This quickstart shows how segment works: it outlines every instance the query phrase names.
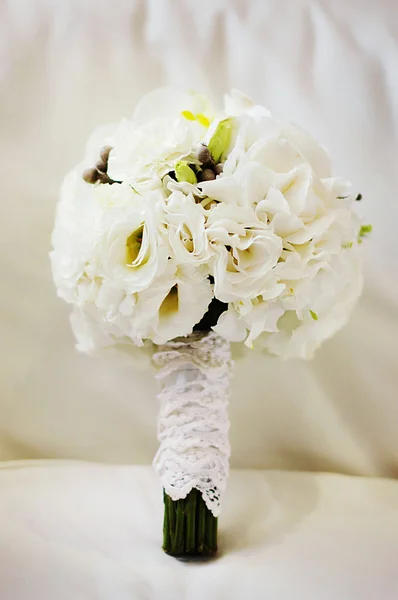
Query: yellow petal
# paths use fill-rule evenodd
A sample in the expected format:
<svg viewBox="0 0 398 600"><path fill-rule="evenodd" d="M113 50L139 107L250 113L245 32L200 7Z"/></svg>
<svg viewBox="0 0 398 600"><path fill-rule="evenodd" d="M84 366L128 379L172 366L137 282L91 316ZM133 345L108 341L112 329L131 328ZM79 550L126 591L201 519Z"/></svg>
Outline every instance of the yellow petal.
<svg viewBox="0 0 398 600"><path fill-rule="evenodd" d="M185 110L181 112L181 115L188 120L193 121L195 120L195 116L194 115L191 111Z"/></svg>
<svg viewBox="0 0 398 600"><path fill-rule="evenodd" d="M205 127L209 127L210 124L210 120L203 114L200 113L195 115L196 119L201 125Z"/></svg>

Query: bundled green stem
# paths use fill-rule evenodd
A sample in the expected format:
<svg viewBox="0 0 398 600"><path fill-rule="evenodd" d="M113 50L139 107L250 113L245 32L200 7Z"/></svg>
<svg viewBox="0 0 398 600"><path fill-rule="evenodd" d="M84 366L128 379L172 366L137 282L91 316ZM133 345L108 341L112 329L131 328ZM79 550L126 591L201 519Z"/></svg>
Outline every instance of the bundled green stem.
<svg viewBox="0 0 398 600"><path fill-rule="evenodd" d="M217 550L217 528L218 520L207 507L200 491L193 489L185 499L174 501L164 492L164 514L163 537L163 548L165 552L173 556L210 556L215 554Z"/></svg>

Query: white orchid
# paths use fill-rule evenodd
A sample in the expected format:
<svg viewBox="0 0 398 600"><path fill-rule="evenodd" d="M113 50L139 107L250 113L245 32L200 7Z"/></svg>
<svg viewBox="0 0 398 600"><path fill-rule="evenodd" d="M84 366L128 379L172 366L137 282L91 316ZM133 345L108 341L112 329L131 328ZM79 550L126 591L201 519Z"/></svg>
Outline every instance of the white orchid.
<svg viewBox="0 0 398 600"><path fill-rule="evenodd" d="M208 99L198 94L165 89L148 94L139 104L131 119L99 129L89 140L84 161L68 175L63 186L53 237L52 268L59 295L75 306L73 325L81 350L91 351L99 347L130 344L142 347L149 341L160 344L175 337L188 335L206 313L213 299L226 304L225 310L214 324L215 330L232 341L243 341L250 347L258 347L281 356L311 356L316 347L344 323L361 290L361 272L358 248L359 222L353 210L354 198L347 183L331 176L330 161L324 148L298 127L275 120L266 108L254 104L242 92L233 91L225 100L225 111L215 112Z"/></svg>

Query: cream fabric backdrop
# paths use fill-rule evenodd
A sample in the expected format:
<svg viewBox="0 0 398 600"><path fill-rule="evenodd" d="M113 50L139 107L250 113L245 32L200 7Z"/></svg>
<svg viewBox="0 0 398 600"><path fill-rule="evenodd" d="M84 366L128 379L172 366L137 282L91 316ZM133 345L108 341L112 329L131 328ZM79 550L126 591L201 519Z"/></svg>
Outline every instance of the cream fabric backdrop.
<svg viewBox="0 0 398 600"><path fill-rule="evenodd" d="M276 0L150 0L146 2L99 0L0 0L0 136L1 140L0 195L0 353L0 459L52 457L139 463L150 462L156 448L155 423L157 410L152 373L134 371L127 363L91 359L75 352L68 322L68 307L56 298L49 268L48 254L57 192L62 176L81 156L86 137L96 125L129 114L140 96L158 85L171 84L208 91L216 100L232 86L242 89L283 117L288 117L305 126L330 148L337 172L351 178L364 197L362 210L375 231L365 245L367 282L365 292L348 326L323 348L312 363L282 362L245 351L237 363L231 406L233 466L341 471L362 474L396 475L398 471L398 235L398 205L396 184L398 121L398 8L395 2Z"/></svg>
<svg viewBox="0 0 398 600"><path fill-rule="evenodd" d="M4 463L0 468L0 594L1 600L204 600L266 600L396 600L398 585L397 558L398 550L398 483L390 480L350 477L342 475L251 470L232 471L221 517L218 560L208 562L182 562L166 555L160 550L162 515L161 488L151 467L112 466L58 461L22 461L22 464Z"/></svg>

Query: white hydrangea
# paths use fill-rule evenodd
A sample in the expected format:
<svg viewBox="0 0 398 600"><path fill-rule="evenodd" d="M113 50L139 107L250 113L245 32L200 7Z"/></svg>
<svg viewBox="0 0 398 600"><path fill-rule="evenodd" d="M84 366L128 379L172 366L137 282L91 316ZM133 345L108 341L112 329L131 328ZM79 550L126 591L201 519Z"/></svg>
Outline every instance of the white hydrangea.
<svg viewBox="0 0 398 600"><path fill-rule="evenodd" d="M62 189L53 236L52 269L59 296L75 306L71 322L81 351L90 352L107 346L160 344L176 337L188 335L218 300L219 317L213 328L231 341L242 341L250 347L258 347L283 357L310 357L321 342L333 335L345 322L360 293L362 281L358 241L360 225L353 209L355 198L348 183L332 177L328 155L303 129L275 120L265 108L256 105L236 90L226 97L224 112L216 113L204 96L167 89L154 91L141 101L131 119L98 130L89 140L84 161L67 176Z"/></svg>

